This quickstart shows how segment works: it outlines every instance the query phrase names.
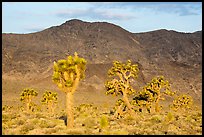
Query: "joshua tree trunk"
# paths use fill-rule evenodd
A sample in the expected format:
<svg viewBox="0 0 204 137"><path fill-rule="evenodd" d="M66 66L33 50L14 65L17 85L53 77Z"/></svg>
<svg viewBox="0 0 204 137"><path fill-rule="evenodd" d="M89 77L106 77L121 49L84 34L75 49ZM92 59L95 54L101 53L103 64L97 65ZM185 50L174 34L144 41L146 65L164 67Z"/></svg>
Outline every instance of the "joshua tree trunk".
<svg viewBox="0 0 204 137"><path fill-rule="evenodd" d="M122 113L122 105L123 107L122 103L117 109L114 115L114 119L115 118L121 117L120 116Z"/></svg>
<svg viewBox="0 0 204 137"><path fill-rule="evenodd" d="M74 122L74 118L72 109L73 105L73 93L71 92L67 92L66 95L66 104L67 118L67 127L69 128L73 128Z"/></svg>
<svg viewBox="0 0 204 137"><path fill-rule="evenodd" d="M48 108L50 113L53 114L54 112L54 107L53 109L54 105L53 107L53 103L54 102L50 101L48 103Z"/></svg>
<svg viewBox="0 0 204 137"><path fill-rule="evenodd" d="M155 112L159 112L159 106L160 94L158 94L158 96L155 102Z"/></svg>
<svg viewBox="0 0 204 137"><path fill-rule="evenodd" d="M27 112L31 111L30 110L31 98L31 96L28 96L26 106Z"/></svg>
<svg viewBox="0 0 204 137"><path fill-rule="evenodd" d="M29 108L30 104L31 103L27 102L26 105L27 112L29 112Z"/></svg>
<svg viewBox="0 0 204 137"><path fill-rule="evenodd" d="M127 95L127 93L125 91L123 94L123 100L127 106L127 107L129 110L131 115L134 115L133 111L132 106L129 101Z"/></svg>

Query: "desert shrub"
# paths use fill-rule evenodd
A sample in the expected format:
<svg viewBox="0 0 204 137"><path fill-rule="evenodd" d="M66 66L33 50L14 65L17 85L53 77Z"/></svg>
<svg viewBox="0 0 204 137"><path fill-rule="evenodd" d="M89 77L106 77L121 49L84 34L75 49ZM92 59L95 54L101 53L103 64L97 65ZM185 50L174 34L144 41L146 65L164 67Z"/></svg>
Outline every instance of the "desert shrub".
<svg viewBox="0 0 204 137"><path fill-rule="evenodd" d="M46 116L41 112L37 112L36 114L35 112L34 118L40 119L41 118L46 118Z"/></svg>
<svg viewBox="0 0 204 137"><path fill-rule="evenodd" d="M2 116L2 122L5 122L13 120L11 119L15 119L19 117L20 117L20 115L15 113L3 113Z"/></svg>
<svg viewBox="0 0 204 137"><path fill-rule="evenodd" d="M20 130L21 134L25 134L31 130L32 130L36 127L31 123L27 123L23 125Z"/></svg>
<svg viewBox="0 0 204 137"><path fill-rule="evenodd" d="M26 121L22 119L18 119L18 121L16 123L18 126L23 125L25 122Z"/></svg>
<svg viewBox="0 0 204 137"><path fill-rule="evenodd" d="M70 135L81 135L86 134L91 132L92 134L91 130L88 129L86 130L90 132L87 132L84 130L80 128L76 128L74 129L68 129L64 131L65 134Z"/></svg>
<svg viewBox="0 0 204 137"><path fill-rule="evenodd" d="M39 124L40 128L45 128L49 127L47 120L41 119Z"/></svg>
<svg viewBox="0 0 204 137"><path fill-rule="evenodd" d="M98 109L98 107L97 107L92 104L81 104L75 108L77 111L81 113L89 111L90 113L90 110L94 111Z"/></svg>
<svg viewBox="0 0 204 137"><path fill-rule="evenodd" d="M103 115L102 115L100 119L100 127L103 129L108 127L109 126L109 122L107 116Z"/></svg>
<svg viewBox="0 0 204 137"><path fill-rule="evenodd" d="M12 110L13 108L13 106L4 105L2 108L3 113L4 112L8 112Z"/></svg>
<svg viewBox="0 0 204 137"><path fill-rule="evenodd" d="M95 119L91 117L89 117L85 118L85 119L82 123L82 125L88 128L92 128L97 125L97 124Z"/></svg>
<svg viewBox="0 0 204 137"><path fill-rule="evenodd" d="M56 126L57 124L51 120L44 119L40 119L39 124L40 127L43 128L52 128Z"/></svg>
<svg viewBox="0 0 204 137"><path fill-rule="evenodd" d="M79 117L84 118L88 117L90 115L94 118L96 118L97 117L98 107L97 107L92 104L80 104L79 106L75 107L76 113L75 112L75 117Z"/></svg>
<svg viewBox="0 0 204 137"><path fill-rule="evenodd" d="M177 135L179 130L178 127L173 124L170 124L169 123L168 128L166 132L167 135Z"/></svg>
<svg viewBox="0 0 204 137"><path fill-rule="evenodd" d="M57 132L58 130L54 128L50 128L52 129L46 129L45 134L52 134Z"/></svg>
<svg viewBox="0 0 204 137"><path fill-rule="evenodd" d="M2 135L20 135L21 134L20 130L11 128L9 129L7 129L2 131Z"/></svg>
<svg viewBox="0 0 204 137"><path fill-rule="evenodd" d="M196 122L201 123L202 123L202 112L196 112L192 114L191 113L192 120L193 118Z"/></svg>
<svg viewBox="0 0 204 137"><path fill-rule="evenodd" d="M156 116L152 116L152 118L150 120L154 123L158 123L162 122L162 117L159 115L154 115Z"/></svg>
<svg viewBox="0 0 204 137"><path fill-rule="evenodd" d="M168 112L165 118L165 122L169 123L170 122L174 121L175 119L174 115L170 112Z"/></svg>
<svg viewBox="0 0 204 137"><path fill-rule="evenodd" d="M113 129L115 130L111 130L107 131L109 130L103 132L104 135L128 135L129 133L127 130L123 129Z"/></svg>
<svg viewBox="0 0 204 137"><path fill-rule="evenodd" d="M2 114L2 122L6 122L10 120L11 120L11 116L8 114Z"/></svg>

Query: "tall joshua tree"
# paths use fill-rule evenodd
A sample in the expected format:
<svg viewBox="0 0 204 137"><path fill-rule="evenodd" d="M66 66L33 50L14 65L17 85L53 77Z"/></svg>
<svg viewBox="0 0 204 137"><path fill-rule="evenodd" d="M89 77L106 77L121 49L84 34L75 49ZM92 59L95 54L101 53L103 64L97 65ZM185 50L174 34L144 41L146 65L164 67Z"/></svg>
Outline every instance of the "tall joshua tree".
<svg viewBox="0 0 204 137"><path fill-rule="evenodd" d="M73 94L76 90L78 86L80 80L84 78L85 76L86 62L87 61L83 58L78 57L78 55L75 51L73 58L72 56L68 56L68 58L59 60L56 62L54 62L54 72L52 78L53 82L56 83L60 90L66 93L66 110L68 121L67 127L72 128L74 125L74 118L72 109L73 107Z"/></svg>
<svg viewBox="0 0 204 137"><path fill-rule="evenodd" d="M128 98L128 94L129 95L135 92L131 85L130 84L130 80L132 79L136 79L138 76L139 69L137 64L134 64L132 65L130 60L128 60L126 64L124 64L118 61L115 61L113 62L113 66L108 72L109 77L112 77L112 79L107 81L105 85L105 86L107 90L106 95L111 94L116 95L116 96L121 94L123 96L122 99L129 110L130 110L131 114L133 114L133 110Z"/></svg>

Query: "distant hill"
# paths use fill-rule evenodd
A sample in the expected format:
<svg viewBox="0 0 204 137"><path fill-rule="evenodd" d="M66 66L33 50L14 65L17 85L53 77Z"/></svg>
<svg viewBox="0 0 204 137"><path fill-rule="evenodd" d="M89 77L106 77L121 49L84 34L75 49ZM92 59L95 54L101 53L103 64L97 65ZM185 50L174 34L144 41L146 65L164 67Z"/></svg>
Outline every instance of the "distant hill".
<svg viewBox="0 0 204 137"><path fill-rule="evenodd" d="M2 34L2 66L3 76L14 77L34 79L50 78L52 74L53 61L60 59L65 58L69 55L73 55L75 51L82 57L88 61L87 78L97 79L96 76L103 81L105 80L107 71L111 66L112 61L115 60L125 61L129 59L140 65L140 72L139 83L146 83L154 77L152 76L163 75L173 83L173 87L184 92L188 90L189 92L198 94L198 96L201 96L201 87L202 83L201 79L202 69L202 31L198 31L193 33L185 33L162 29L154 31L142 33L132 33L116 25L105 22L94 22L92 23L74 19L67 21L61 25L52 27L39 32L27 34Z"/></svg>

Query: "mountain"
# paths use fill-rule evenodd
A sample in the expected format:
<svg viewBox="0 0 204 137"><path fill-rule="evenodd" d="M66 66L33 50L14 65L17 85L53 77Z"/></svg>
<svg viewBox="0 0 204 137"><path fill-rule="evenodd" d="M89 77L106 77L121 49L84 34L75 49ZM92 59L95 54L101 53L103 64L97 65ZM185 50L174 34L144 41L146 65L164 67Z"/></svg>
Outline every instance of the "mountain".
<svg viewBox="0 0 204 137"><path fill-rule="evenodd" d="M86 81L93 85L94 82L99 82L102 89L104 81L107 77L107 70L111 67L113 59L125 62L129 59L133 62L139 64L140 72L138 80L138 85L143 85L157 75L164 75L171 82L174 89L183 92L188 92L191 94L195 94L201 101L202 69L202 31L198 31L193 33L185 33L162 29L154 31L142 33L132 33L116 25L105 22L86 22L75 19L66 22L59 26L54 26L39 32L26 34L2 34L2 68L3 78L9 78L13 77L21 79L26 79L32 81L38 81L41 79L51 81L53 62L54 61L65 58L69 55L73 55L74 52L78 52L79 56L85 58L88 62L86 74Z"/></svg>

